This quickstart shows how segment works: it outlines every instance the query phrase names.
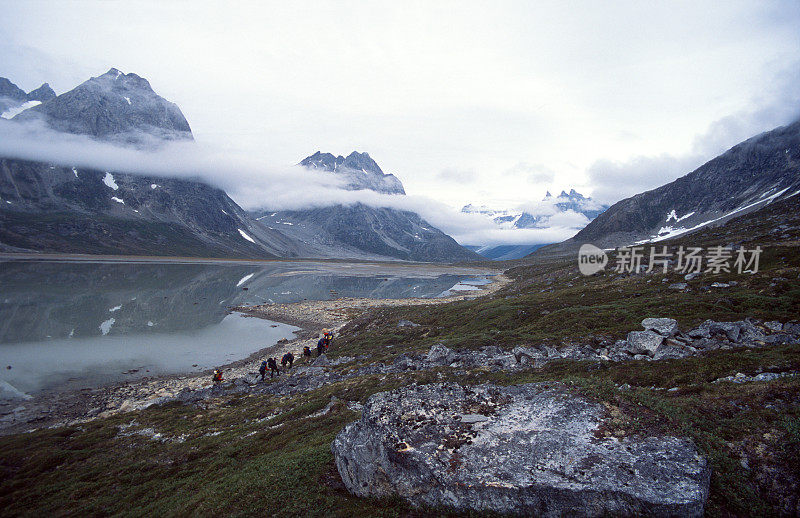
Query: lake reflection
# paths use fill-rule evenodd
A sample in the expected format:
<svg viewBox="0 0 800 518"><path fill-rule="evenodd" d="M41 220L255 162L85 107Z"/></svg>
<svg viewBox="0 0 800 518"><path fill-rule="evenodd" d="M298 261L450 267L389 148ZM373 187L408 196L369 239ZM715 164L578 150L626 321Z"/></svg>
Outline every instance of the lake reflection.
<svg viewBox="0 0 800 518"><path fill-rule="evenodd" d="M281 262L250 265L233 263L193 264L166 263L40 262L9 261L0 263L0 381L4 392L14 391L7 384L25 393L62 385L90 386L138 376L203 370L242 358L285 337L291 338L294 327L228 313L229 306L270 302L279 303L349 297L392 298L439 296L465 279L475 279L475 273L453 269L352 264L298 263Z"/></svg>

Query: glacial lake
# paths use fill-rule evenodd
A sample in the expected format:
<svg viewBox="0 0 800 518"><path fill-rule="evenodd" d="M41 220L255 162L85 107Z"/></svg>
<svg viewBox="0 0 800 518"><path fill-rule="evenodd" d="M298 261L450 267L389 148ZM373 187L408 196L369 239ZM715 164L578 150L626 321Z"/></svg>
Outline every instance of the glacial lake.
<svg viewBox="0 0 800 518"><path fill-rule="evenodd" d="M231 306L355 297L378 298L439 297L456 292L468 292L489 281L491 272L475 268L360 263L286 262L110 261L40 261L0 260L0 399L48 390L80 389L148 376L199 372L245 358L283 338L293 339L297 327L229 312Z"/></svg>

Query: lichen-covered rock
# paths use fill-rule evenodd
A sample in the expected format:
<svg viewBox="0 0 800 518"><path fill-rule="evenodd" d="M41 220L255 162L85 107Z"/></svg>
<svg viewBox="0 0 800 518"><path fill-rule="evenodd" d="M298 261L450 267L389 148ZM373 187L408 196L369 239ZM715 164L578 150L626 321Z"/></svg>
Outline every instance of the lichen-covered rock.
<svg viewBox="0 0 800 518"><path fill-rule="evenodd" d="M361 420L350 424L336 436L332 448L338 470L348 490L361 497L381 497L397 495L416 505L443 506L466 510L546 516L622 516L702 516L711 474L706 461L689 440L674 437L616 438L602 432L607 410L601 405L570 394L559 384L532 384L508 387L488 385L466 387L450 383L405 387L371 396L363 409Z"/></svg>
<svg viewBox="0 0 800 518"><path fill-rule="evenodd" d="M645 318L641 323L645 330L651 330L661 335L671 337L677 334L679 330L678 325L676 320L669 318Z"/></svg>

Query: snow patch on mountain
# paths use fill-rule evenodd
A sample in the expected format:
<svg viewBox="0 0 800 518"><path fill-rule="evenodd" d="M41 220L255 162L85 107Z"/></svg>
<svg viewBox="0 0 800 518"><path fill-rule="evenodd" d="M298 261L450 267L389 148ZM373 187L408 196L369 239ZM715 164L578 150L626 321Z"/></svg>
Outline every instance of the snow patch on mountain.
<svg viewBox="0 0 800 518"><path fill-rule="evenodd" d="M690 212L683 216L679 217L674 209L673 210L672 209L668 215L667 214L666 222L670 222L671 220L675 220L676 223L688 218L695 214L695 211Z"/></svg>
<svg viewBox="0 0 800 518"><path fill-rule="evenodd" d="M17 106L12 107L3 112L0 116L5 119L10 119L17 115L23 111L36 106L42 104L41 101L35 100L30 100L32 101L27 101Z"/></svg>
<svg viewBox="0 0 800 518"><path fill-rule="evenodd" d="M241 236L248 241L255 244L255 240L251 237L244 231L241 229L237 229Z"/></svg>
<svg viewBox="0 0 800 518"><path fill-rule="evenodd" d="M761 195L756 201L740 207L726 213L721 216L702 222L691 227L681 227L675 228L671 226L664 226L660 228L657 234L647 239L636 241L635 244L637 245L662 241L688 233L699 229L708 225L733 216L740 212L748 210L762 204L767 205L785 193L789 188L788 188L769 194L775 190L771 189ZM680 219L684 219L694 214L696 212L691 212ZM790 196L800 193L800 192L799 191Z"/></svg>
<svg viewBox="0 0 800 518"><path fill-rule="evenodd" d="M115 181L114 177L111 173L107 172L106 172L104 177L103 179L103 183L107 186L116 191L119 188Z"/></svg>

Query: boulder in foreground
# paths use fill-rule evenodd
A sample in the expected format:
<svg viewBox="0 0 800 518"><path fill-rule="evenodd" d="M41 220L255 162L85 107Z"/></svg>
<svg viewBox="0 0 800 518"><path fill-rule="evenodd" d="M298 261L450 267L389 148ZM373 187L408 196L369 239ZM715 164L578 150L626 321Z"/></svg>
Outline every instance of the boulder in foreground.
<svg viewBox="0 0 800 518"><path fill-rule="evenodd" d="M331 445L339 473L349 491L361 497L401 496L416 506L448 506L456 509L550 516L602 516L606 515L701 516L708 493L710 468L690 440L675 437L613 438L600 433L608 411L601 405L567 393L562 385L534 384L506 387L487 385L468 387L450 383L407 387L373 395L365 405L361 420L344 427Z"/></svg>

